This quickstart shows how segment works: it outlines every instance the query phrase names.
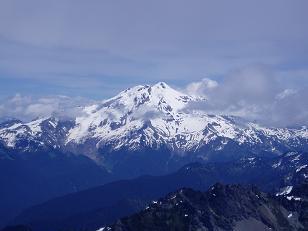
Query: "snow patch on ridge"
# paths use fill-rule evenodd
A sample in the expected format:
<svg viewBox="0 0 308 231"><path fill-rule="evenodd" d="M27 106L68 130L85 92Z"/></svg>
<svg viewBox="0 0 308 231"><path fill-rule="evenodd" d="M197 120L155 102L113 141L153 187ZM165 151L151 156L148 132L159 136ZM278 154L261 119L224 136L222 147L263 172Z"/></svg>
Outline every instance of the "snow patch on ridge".
<svg viewBox="0 0 308 231"><path fill-rule="evenodd" d="M283 188L281 192L276 194L276 196L286 195L290 194L293 188L293 186L287 186Z"/></svg>

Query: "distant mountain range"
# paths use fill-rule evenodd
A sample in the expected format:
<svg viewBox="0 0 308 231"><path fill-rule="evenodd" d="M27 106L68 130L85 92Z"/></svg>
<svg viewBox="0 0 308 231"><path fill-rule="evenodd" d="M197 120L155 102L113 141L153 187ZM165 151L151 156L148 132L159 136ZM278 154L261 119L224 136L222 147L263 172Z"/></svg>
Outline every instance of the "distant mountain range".
<svg viewBox="0 0 308 231"><path fill-rule="evenodd" d="M241 159L254 158L254 162L260 159L278 157L287 152L303 153L308 147L308 130L305 126L298 128L268 128L238 117L208 114L204 111L192 109L191 104L206 103L206 98L191 96L176 90L161 82L152 86L146 85L127 89L116 96L98 103L80 108L81 113L76 117L69 119L52 117L38 118L29 122L12 119L0 120L0 185L0 227L24 209L31 206L59 196L97 186L119 179L131 179L145 174L156 175L169 174L192 162L208 163L215 162L235 162Z"/></svg>
<svg viewBox="0 0 308 231"><path fill-rule="evenodd" d="M34 231L45 230L75 230L86 229L93 230L116 221L121 217L126 216L143 209L152 201L180 188L187 187L204 191L217 182L221 182L225 184L238 183L245 185L254 185L261 189L274 195L286 195L294 187L296 187L308 181L308 157L307 153L296 153L292 152L272 159L256 158L241 159L235 162L219 163L208 163L202 164L198 163L190 164L185 166L175 173L164 176L144 176L136 179L113 182L102 186L60 197L35 206L26 210L16 218L13 224L25 224L30 226Z"/></svg>
<svg viewBox="0 0 308 231"><path fill-rule="evenodd" d="M68 155L62 155L64 153L50 152L48 153L28 153L27 158L11 153L7 154L9 158L0 160L0 227L4 225L10 220L24 209L35 204L43 202L52 198L75 192L105 183L109 180L109 173L103 168L94 163L92 160L84 156Z"/></svg>

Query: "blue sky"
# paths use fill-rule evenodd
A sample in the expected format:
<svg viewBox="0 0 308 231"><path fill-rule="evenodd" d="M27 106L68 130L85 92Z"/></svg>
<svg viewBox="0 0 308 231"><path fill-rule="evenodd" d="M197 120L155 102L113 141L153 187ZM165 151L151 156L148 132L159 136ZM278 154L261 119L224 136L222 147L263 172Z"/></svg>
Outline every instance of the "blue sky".
<svg viewBox="0 0 308 231"><path fill-rule="evenodd" d="M173 85L183 86L189 82L204 78L215 78L227 76L229 72L250 65L265 65L274 71L297 78L307 72L308 60L308 16L306 12L308 5L308 1L264 0L255 1L247 0L220 0L216 1L202 0L185 1L181 0L168 0L146 1L141 0L123 1L93 0L89 1L75 0L35 1L1 0L0 5L0 86L1 96L8 96L16 93L29 94L65 94L74 96L79 95L87 97L100 98L111 96L116 92L131 85L156 82L163 80ZM287 82L294 81L287 78Z"/></svg>
<svg viewBox="0 0 308 231"><path fill-rule="evenodd" d="M278 92L287 89L306 89L308 85L308 1L304 0L185 0L157 0L153 1L137 0L55 0L51 1L39 0L1 0L0 5L0 100L18 95L38 97L49 95L64 95L72 97L83 97L97 100L112 96L125 88L138 84L151 84L162 80L175 87L184 89L192 82L201 82L205 78L209 78L221 84L228 83L235 73L246 73L245 70L263 71L263 76L272 80L265 84L281 85ZM238 81L232 88L235 92L242 85ZM248 77L248 82L256 81L255 75L248 72L252 77Z"/></svg>

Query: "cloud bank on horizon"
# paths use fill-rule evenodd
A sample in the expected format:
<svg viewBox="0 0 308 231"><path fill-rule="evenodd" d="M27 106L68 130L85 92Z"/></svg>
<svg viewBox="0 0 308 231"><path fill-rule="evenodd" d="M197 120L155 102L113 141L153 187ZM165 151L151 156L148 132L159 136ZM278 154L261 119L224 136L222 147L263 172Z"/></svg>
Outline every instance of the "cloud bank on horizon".
<svg viewBox="0 0 308 231"><path fill-rule="evenodd" d="M189 105L188 109L192 109L203 110L211 114L233 115L245 118L252 121L256 121L267 126L295 126L308 125L308 100L307 102L308 94L307 87L299 84L286 85L283 78L270 71L266 67L258 66L248 67L233 72L228 75L223 82L219 83L213 80L206 78L198 82L192 82L185 89L188 94L199 96L207 96L207 102L196 102Z"/></svg>
<svg viewBox="0 0 308 231"><path fill-rule="evenodd" d="M58 97L47 97L47 95L67 95L74 106L76 97L95 99L101 99L113 96L122 89L135 85L165 81L173 86L198 94L206 94L210 100L208 105L190 105L210 112L228 113L278 124L290 124L307 123L307 104L305 100L308 84L308 15L306 11L308 4L306 0L283 1L279 0L220 0L216 1L204 0L160 0L154 1L132 0L105 1L97 0L88 1L76 0L30 0L26 1L10 0L2 0L0 4L0 95L1 102L0 115L22 113L29 119L37 114L41 115L54 113L62 108ZM27 106L21 107L10 101L18 96ZM47 99L50 101L40 107L31 106ZM37 108L44 108L41 113Z"/></svg>
<svg viewBox="0 0 308 231"><path fill-rule="evenodd" d="M27 96L16 94L15 96L7 98L0 100L0 122L9 119L18 119L24 121L30 121L34 119L39 118L54 116L63 119L72 119L82 114L83 112L82 110L84 106L94 103L95 101L79 97L71 97L58 95L52 96L37 97Z"/></svg>

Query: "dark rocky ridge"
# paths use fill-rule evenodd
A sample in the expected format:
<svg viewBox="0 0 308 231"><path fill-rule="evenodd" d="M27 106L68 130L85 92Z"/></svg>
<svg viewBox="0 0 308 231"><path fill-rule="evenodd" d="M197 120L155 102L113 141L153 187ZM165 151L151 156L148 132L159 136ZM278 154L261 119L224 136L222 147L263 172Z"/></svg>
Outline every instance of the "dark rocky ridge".
<svg viewBox="0 0 308 231"><path fill-rule="evenodd" d="M307 200L303 199L299 202L295 200L289 200L284 197L280 198L276 198L268 194L261 192L253 187L245 187L238 185L229 185L215 184L207 193L185 188L170 194L166 197L157 201L153 201L151 205L141 212L131 216L119 220L114 224L102 230L124 231L139 230L149 231L160 230L164 231L177 230L198 230L202 231L227 230L234 230L239 231L254 230L258 231L267 230L287 231L298 230L308 230L307 221L308 205ZM297 188L296 192L302 196L307 196L308 183Z"/></svg>

